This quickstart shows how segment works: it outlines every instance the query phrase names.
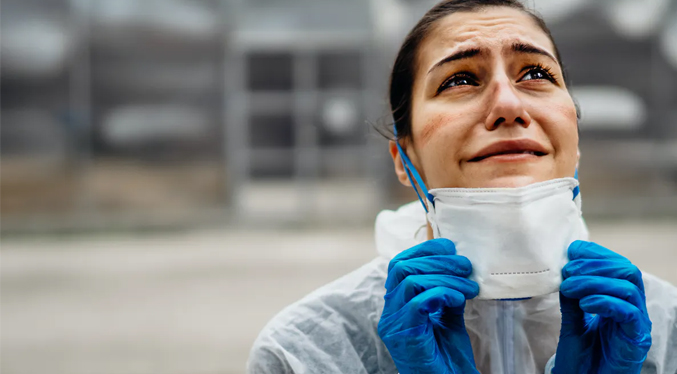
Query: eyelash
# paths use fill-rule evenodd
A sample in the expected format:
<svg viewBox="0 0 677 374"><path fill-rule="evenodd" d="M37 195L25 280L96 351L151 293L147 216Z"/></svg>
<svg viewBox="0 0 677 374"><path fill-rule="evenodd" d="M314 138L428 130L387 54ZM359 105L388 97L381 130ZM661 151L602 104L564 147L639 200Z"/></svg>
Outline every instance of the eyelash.
<svg viewBox="0 0 677 374"><path fill-rule="evenodd" d="M555 83L556 81L555 75L552 70L552 69L539 63L534 65L527 66L521 70L523 71L527 70L527 72L525 73L529 73L535 70L541 70L544 74L545 72L545 79L549 80L550 82ZM522 76L523 78L526 74L525 74Z"/></svg>
<svg viewBox="0 0 677 374"><path fill-rule="evenodd" d="M555 75L552 70L548 67L539 63L540 64L531 65L527 66L520 71L523 72L526 70L526 73L521 77L523 78L529 73L534 71L539 70L544 73L545 77L543 78L553 83L556 83ZM477 80L473 73L466 72L460 72L453 75L444 81L439 87L436 94L439 94L445 90L449 88L448 85L450 83L455 79L460 78L465 78L473 81L473 86L477 86Z"/></svg>
<svg viewBox="0 0 677 374"><path fill-rule="evenodd" d="M460 72L458 73L453 75L448 78L441 84L437 90L437 94L439 94L445 90L451 87L447 87L449 83L458 78L465 78L474 82L473 83L472 85L477 86L477 80L473 73L465 72Z"/></svg>

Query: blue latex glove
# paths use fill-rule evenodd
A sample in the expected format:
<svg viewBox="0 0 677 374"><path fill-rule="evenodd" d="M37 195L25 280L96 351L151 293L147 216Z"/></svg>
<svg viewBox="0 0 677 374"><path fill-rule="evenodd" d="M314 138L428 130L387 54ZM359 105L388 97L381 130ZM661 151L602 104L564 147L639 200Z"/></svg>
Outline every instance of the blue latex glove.
<svg viewBox="0 0 677 374"><path fill-rule="evenodd" d="M651 322L647 313L642 273L629 260L595 243L580 241L570 244L568 251L570 262L562 269L563 279L560 289L560 298L562 317L562 324L553 373L560 374L577 373L613 373L618 374L639 373L651 345Z"/></svg>
<svg viewBox="0 0 677 374"><path fill-rule="evenodd" d="M447 239L433 239L411 248L397 255L389 264L384 309L378 325L378 333L388 349L398 369L401 374L417 373L434 373L438 374L455 373L477 373L470 340L465 327L463 313L466 301L478 295L479 287L477 283L466 278L472 273L472 265L466 257L456 255L455 245Z"/></svg>

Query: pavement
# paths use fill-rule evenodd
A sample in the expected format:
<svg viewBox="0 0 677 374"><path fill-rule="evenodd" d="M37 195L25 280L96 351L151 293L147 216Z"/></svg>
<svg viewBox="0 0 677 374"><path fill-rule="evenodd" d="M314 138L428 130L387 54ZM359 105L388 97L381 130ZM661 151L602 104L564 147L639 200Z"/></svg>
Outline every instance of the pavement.
<svg viewBox="0 0 677 374"><path fill-rule="evenodd" d="M0 308L0 371L4 374L203 374L243 374L249 349L264 324L281 309L316 288L358 267L375 256L371 228L322 230L219 230L127 235L103 235L62 238L47 237L3 239L1 243ZM643 269L677 285L677 221L647 222L594 222L589 224L593 240L628 257Z"/></svg>

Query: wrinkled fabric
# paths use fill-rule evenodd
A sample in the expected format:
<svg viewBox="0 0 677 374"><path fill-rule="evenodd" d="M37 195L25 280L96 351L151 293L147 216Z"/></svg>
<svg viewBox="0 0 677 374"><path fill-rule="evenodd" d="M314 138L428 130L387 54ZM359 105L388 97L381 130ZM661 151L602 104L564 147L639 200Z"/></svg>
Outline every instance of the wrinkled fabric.
<svg viewBox="0 0 677 374"><path fill-rule="evenodd" d="M377 327L384 304L385 284L389 260L400 252L426 240L425 213L417 201L406 205L395 211L383 211L376 219L376 245L379 256L358 269L331 283L324 286L284 309L265 326L253 345L247 365L248 373L398 373L384 344L378 336ZM556 353L561 321L561 317L558 292L525 300L471 300L467 302L464 317L478 370L483 374L543 373L548 362ZM652 345L642 369L642 374L677 374L677 288L645 272L643 276L648 311L652 322Z"/></svg>

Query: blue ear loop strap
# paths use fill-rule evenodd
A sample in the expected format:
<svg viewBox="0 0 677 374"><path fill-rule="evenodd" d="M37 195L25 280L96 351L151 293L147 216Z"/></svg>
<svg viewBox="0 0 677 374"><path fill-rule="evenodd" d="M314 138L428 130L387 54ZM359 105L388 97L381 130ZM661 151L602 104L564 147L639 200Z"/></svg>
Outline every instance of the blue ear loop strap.
<svg viewBox="0 0 677 374"><path fill-rule="evenodd" d="M404 168L407 174L409 180L414 190L417 195L419 200L423 206L427 214L428 210L427 205L423 199L422 195L426 197L431 204L434 204L433 196L429 194L426 186L419 174L404 151L401 147L397 138L397 131L394 123L393 128L394 132L396 145ZM420 188L421 192L418 192Z"/></svg>
<svg viewBox="0 0 677 374"><path fill-rule="evenodd" d="M579 195L580 191L580 190L579 186L576 186L573 191L573 199L574 199ZM578 180L578 169L576 169L574 178L577 180Z"/></svg>

